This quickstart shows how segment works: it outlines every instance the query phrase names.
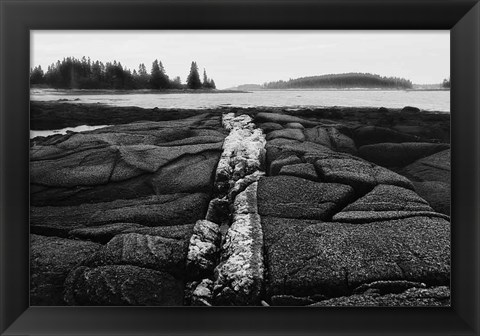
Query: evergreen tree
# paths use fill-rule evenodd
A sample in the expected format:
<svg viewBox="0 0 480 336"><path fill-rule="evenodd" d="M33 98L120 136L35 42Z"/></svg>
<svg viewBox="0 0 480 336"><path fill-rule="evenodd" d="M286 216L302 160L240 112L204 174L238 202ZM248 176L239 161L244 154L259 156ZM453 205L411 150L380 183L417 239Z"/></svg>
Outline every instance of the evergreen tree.
<svg viewBox="0 0 480 336"><path fill-rule="evenodd" d="M209 82L206 72L205 68L204 67L203 78L203 82L202 84L204 88L208 88L209 86Z"/></svg>
<svg viewBox="0 0 480 336"><path fill-rule="evenodd" d="M443 80L442 87L445 88L449 88L451 87L451 83L450 78L448 80L446 79Z"/></svg>
<svg viewBox="0 0 480 336"><path fill-rule="evenodd" d="M147 72L146 66L142 63L141 63L138 68L138 72L137 72L133 74L136 85L137 88L141 89L145 89L149 87L150 76Z"/></svg>
<svg viewBox="0 0 480 336"><path fill-rule="evenodd" d="M30 83L33 84L43 84L45 81L44 73L40 65L32 70L31 69L30 78Z"/></svg>
<svg viewBox="0 0 480 336"><path fill-rule="evenodd" d="M181 80L179 76L177 76L173 79L174 80L170 82L170 87L174 89L182 89L183 87L181 83Z"/></svg>
<svg viewBox="0 0 480 336"><path fill-rule="evenodd" d="M196 62L192 62L189 75L188 74L187 81L187 87L190 89L198 89L202 87L202 83L201 83Z"/></svg>
<svg viewBox="0 0 480 336"><path fill-rule="evenodd" d="M153 89L167 89L169 86L169 81L168 77L165 73L165 70L162 63L157 60L155 60L152 65L152 67L150 79L150 87Z"/></svg>

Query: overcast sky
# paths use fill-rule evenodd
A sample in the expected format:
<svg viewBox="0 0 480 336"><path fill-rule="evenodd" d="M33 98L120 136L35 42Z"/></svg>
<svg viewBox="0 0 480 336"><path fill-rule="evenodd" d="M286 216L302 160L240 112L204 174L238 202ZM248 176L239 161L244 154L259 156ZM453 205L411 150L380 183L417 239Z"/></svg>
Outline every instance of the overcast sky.
<svg viewBox="0 0 480 336"><path fill-rule="evenodd" d="M170 78L178 76L185 82L192 61L196 61L202 73L204 67L209 77L214 79L218 89L227 88L242 84L260 84L270 81L316 75L351 72L367 72L387 76L403 77L417 84L439 83L450 76L450 36L448 30L442 31L175 31L169 30L153 31L45 31L36 30L31 32L31 67L39 65L46 71L48 65L69 56L80 58L84 56L105 62L116 60L133 71L143 62L149 72L154 59L161 60Z"/></svg>

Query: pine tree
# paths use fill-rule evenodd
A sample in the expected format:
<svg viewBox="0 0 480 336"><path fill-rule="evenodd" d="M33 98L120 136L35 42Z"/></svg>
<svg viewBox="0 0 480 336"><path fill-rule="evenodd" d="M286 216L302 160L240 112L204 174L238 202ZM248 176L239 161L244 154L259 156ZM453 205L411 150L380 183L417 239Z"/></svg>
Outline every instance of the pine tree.
<svg viewBox="0 0 480 336"><path fill-rule="evenodd" d="M203 77L203 81L202 86L205 88L209 88L209 82L206 72L205 68L204 67Z"/></svg>
<svg viewBox="0 0 480 336"><path fill-rule="evenodd" d="M30 78L30 83L33 84L40 84L44 83L45 79L43 70L42 69L40 65L32 70L31 69Z"/></svg>
<svg viewBox="0 0 480 336"><path fill-rule="evenodd" d="M448 80L446 79L443 80L442 87L445 88L450 88L451 86L451 85L450 76Z"/></svg>
<svg viewBox="0 0 480 336"><path fill-rule="evenodd" d="M187 87L190 89L198 89L202 87L202 83L201 83L196 62L192 62L189 75L188 74L187 81Z"/></svg>
<svg viewBox="0 0 480 336"><path fill-rule="evenodd" d="M150 80L150 87L153 89L167 89L169 86L169 81L168 77L165 73L165 70L162 63L157 60L155 60L152 65L151 75Z"/></svg>

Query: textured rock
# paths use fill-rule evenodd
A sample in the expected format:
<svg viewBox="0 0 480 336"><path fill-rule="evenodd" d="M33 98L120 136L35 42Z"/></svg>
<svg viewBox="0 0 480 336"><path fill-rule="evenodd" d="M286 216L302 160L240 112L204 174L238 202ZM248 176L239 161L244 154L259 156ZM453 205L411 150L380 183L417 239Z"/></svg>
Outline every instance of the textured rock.
<svg viewBox="0 0 480 336"><path fill-rule="evenodd" d="M215 267L218 263L220 248L221 237L220 228L217 224L206 220L199 220L195 224L188 248L187 265L187 276L192 279L200 279L204 277L211 276Z"/></svg>
<svg viewBox="0 0 480 336"><path fill-rule="evenodd" d="M39 157L31 162L31 182L35 184L46 185L53 187L69 187L95 185L121 181L137 176L143 173L153 173L166 164L185 155L194 155L211 150L220 151L221 143L210 143L187 146L162 147L151 145L107 146L103 148L78 148L76 152L55 157L54 159Z"/></svg>
<svg viewBox="0 0 480 336"><path fill-rule="evenodd" d="M261 222L264 240L265 252L278 241L286 235L304 230L308 226L320 223L322 222L318 220L311 220L288 218L275 217L265 216L261 216ZM266 264L268 264L268 260L266 260Z"/></svg>
<svg viewBox="0 0 480 336"><path fill-rule="evenodd" d="M229 200L226 196L219 198L215 198L210 201L207 213L205 219L218 225L221 225L229 221L230 213L230 207Z"/></svg>
<svg viewBox="0 0 480 336"><path fill-rule="evenodd" d="M278 174L281 175L286 175L299 177L305 179L314 181L318 181L318 178L314 165L310 163L298 163L300 164L296 164L285 166L283 166Z"/></svg>
<svg viewBox="0 0 480 336"><path fill-rule="evenodd" d="M412 142L421 140L415 136L403 133L387 128L383 127L371 126L362 126L355 129L354 134L354 138L356 145L360 147L360 146L378 143L391 142L389 143Z"/></svg>
<svg viewBox="0 0 480 336"><path fill-rule="evenodd" d="M102 250L84 263L85 266L93 267L107 265L131 265L170 273L180 278L185 275L185 267L188 245L187 241L166 238L159 236L153 236L136 233L123 234L118 235L111 239Z"/></svg>
<svg viewBox="0 0 480 336"><path fill-rule="evenodd" d="M301 123L295 122L289 122L291 123L287 123L283 126L285 126L285 128L295 129L299 129L301 130L305 128Z"/></svg>
<svg viewBox="0 0 480 336"><path fill-rule="evenodd" d="M279 139L268 141L266 147L266 151L267 165L270 165L272 161L282 156L287 155L307 156L311 155L316 157L321 154L328 153L334 153L330 149L322 145L310 142L291 142L287 144L274 144L276 140L281 140Z"/></svg>
<svg viewBox="0 0 480 336"><path fill-rule="evenodd" d="M259 214L263 216L271 216L292 218L315 219L319 219L324 220L330 218L331 215L345 206L353 197L353 191L351 187L345 185L330 183L319 183L291 176L277 176L273 177L265 177L260 180L258 186L258 206Z"/></svg>
<svg viewBox="0 0 480 336"><path fill-rule="evenodd" d="M330 297L335 296L349 295L353 289L363 284L381 280L404 280L424 283L428 285L445 285L450 283L450 223L440 218L412 217L399 220L369 223L364 225L336 223L319 223L308 226L302 230L298 226L295 231L287 233L266 249L268 264L268 282L267 290L270 295L284 295L306 296L316 294L322 294Z"/></svg>
<svg viewBox="0 0 480 336"><path fill-rule="evenodd" d="M349 137L342 133L335 127L331 127L317 126L317 127L305 129L306 140L316 143L337 151L351 153L356 153L357 150L354 141Z"/></svg>
<svg viewBox="0 0 480 336"><path fill-rule="evenodd" d="M451 191L451 187L449 183L447 183L436 181L427 181L425 182L413 182L416 192L427 201L434 210L438 212L446 215L450 215Z"/></svg>
<svg viewBox="0 0 480 336"><path fill-rule="evenodd" d="M143 227L132 229L125 230L123 233L136 233L154 236L158 236L166 238L181 240L188 240L192 234L194 224L185 224L181 225L158 227Z"/></svg>
<svg viewBox="0 0 480 336"><path fill-rule="evenodd" d="M451 167L450 150L446 150L421 159L420 159L409 165L404 168L402 172L405 175L416 181L437 181L446 183L451 184Z"/></svg>
<svg viewBox="0 0 480 336"><path fill-rule="evenodd" d="M47 306L62 305L66 304L63 299L64 282L69 272L83 261L101 248L101 245L95 243L66 239L55 237L47 237L31 234L30 241L31 252L30 257L30 270L31 274L30 283L30 304L34 306L43 305Z"/></svg>
<svg viewBox="0 0 480 336"><path fill-rule="evenodd" d="M68 232L69 236L70 236L84 240L89 240L103 244L105 244L116 235L131 229L144 228L144 226L138 224L132 223L116 223L112 224L103 225L98 227L92 227L76 229Z"/></svg>
<svg viewBox="0 0 480 336"><path fill-rule="evenodd" d="M267 134L266 139L267 141L279 138L283 138L295 140L299 141L303 141L305 140L305 136L302 131L301 129L294 129L288 128L290 129L285 129L273 131Z"/></svg>
<svg viewBox="0 0 480 336"><path fill-rule="evenodd" d="M255 172L249 175L248 175L241 179L237 180L231 188L228 195L228 199L233 203L233 201L238 194L243 191L250 185L255 182L256 182L262 177L266 174L265 173L261 171L255 171Z"/></svg>
<svg viewBox="0 0 480 336"><path fill-rule="evenodd" d="M405 106L401 111L403 112L416 113L420 112L420 109L416 107L409 106Z"/></svg>
<svg viewBox="0 0 480 336"><path fill-rule="evenodd" d="M289 295L276 295L271 298L271 302L273 306L305 306L313 304L316 302L308 297L297 297Z"/></svg>
<svg viewBox="0 0 480 336"><path fill-rule="evenodd" d="M70 305L87 305L94 306L98 305L107 306L177 306L183 304L183 285L170 275L166 273L138 267L126 265L114 265L94 268L80 267L71 272L66 280L65 285L66 289L65 296L65 301Z"/></svg>
<svg viewBox="0 0 480 336"><path fill-rule="evenodd" d="M381 143L363 146L359 148L358 155L366 160L383 166L392 167L402 167L419 159L450 148L449 144L424 143L416 142L413 143L409 142L407 143Z"/></svg>
<svg viewBox="0 0 480 336"><path fill-rule="evenodd" d="M280 130L284 128L280 125L280 124L272 122L267 122L259 124L256 126L261 129L266 133L271 132L269 131Z"/></svg>
<svg viewBox="0 0 480 336"><path fill-rule="evenodd" d="M220 151L210 151L195 155L186 155L164 167L157 173L152 178L151 182L156 194L160 194L181 193L186 192L190 193L201 192L211 192L213 187L214 176L220 155Z"/></svg>
<svg viewBox="0 0 480 336"><path fill-rule="evenodd" d="M423 283L415 282L400 280L402 281L376 281L368 284L364 284L360 286L353 290L353 294L359 294L363 293L367 291L371 293L375 292L381 294L381 295L394 293L395 294L403 292L408 289L413 288L424 288L427 286Z"/></svg>
<svg viewBox="0 0 480 336"><path fill-rule="evenodd" d="M391 185L378 185L373 190L354 202L350 204L340 212L333 216L333 221L356 223L364 223L373 221L404 218L415 216L429 216L440 217L448 219L448 216L437 213L429 206L428 202L423 199L411 190Z"/></svg>
<svg viewBox="0 0 480 336"><path fill-rule="evenodd" d="M224 135L218 131L185 127L173 128L172 125L182 125L181 121L171 122L134 123L110 127L101 130L73 134L48 141L44 141L31 147L31 205L42 206L52 205L59 206L77 205L85 203L113 201L119 199L129 199L148 196L155 194L208 191L213 187L213 172L220 156ZM188 124L201 124L202 120L195 116L190 121L182 121Z"/></svg>
<svg viewBox="0 0 480 336"><path fill-rule="evenodd" d="M285 154L287 155L282 155L272 162L271 163L269 169L269 175L272 176L278 175L279 171L284 167L289 165L302 163L301 159L297 156L292 154L292 155Z"/></svg>
<svg viewBox="0 0 480 336"><path fill-rule="evenodd" d="M369 190L378 184L388 184L395 185L413 190L413 186L407 178L387 169L365 161L348 156L334 155L326 155L321 158L317 159L314 164L318 174L321 180L326 182L347 184L351 186L357 191L361 193Z"/></svg>
<svg viewBox="0 0 480 336"><path fill-rule="evenodd" d="M203 279L195 288L193 292L192 291L192 296L190 304L192 306L211 306L213 295L213 281L209 279Z"/></svg>
<svg viewBox="0 0 480 336"><path fill-rule="evenodd" d="M349 306L372 306L376 307L389 306L428 307L450 306L450 289L445 286L438 286L440 287L422 288L411 288L402 293L396 294L388 294L382 295L375 292L342 297L321 301L310 306L314 307L326 307Z"/></svg>
<svg viewBox="0 0 480 336"><path fill-rule="evenodd" d="M309 126L314 126L317 124L314 122L297 117L289 115L283 114L263 112L261 112L255 115L255 122L273 122L281 124L292 123L299 123L306 127Z"/></svg>
<svg viewBox="0 0 480 336"><path fill-rule="evenodd" d="M90 226L98 226L106 224L129 222L149 226L167 226L180 225L186 223L192 223L199 219L204 218L208 207L209 195L199 193L195 194L178 194L154 196L129 200L123 200L66 207L31 207L30 220L32 233L47 234L53 234L63 236L68 236L68 232L74 229Z"/></svg>

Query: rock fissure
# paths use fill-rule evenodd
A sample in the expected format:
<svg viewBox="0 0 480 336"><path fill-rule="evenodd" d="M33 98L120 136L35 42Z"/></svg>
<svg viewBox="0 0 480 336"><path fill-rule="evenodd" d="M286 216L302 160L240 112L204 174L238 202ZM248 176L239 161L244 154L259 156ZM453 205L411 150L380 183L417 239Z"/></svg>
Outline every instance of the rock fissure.
<svg viewBox="0 0 480 336"><path fill-rule="evenodd" d="M222 153L216 169L214 188L214 197L210 202L205 221L197 221L190 243L187 261L188 274L193 280L187 287L187 304L198 305L259 305L263 286L264 273L263 258L263 235L257 205L257 182L264 173L265 148L266 141L261 129L256 128L250 116L227 113L222 116L222 126L231 133L224 140ZM196 235L195 231L206 227L215 231L215 239Z"/></svg>

